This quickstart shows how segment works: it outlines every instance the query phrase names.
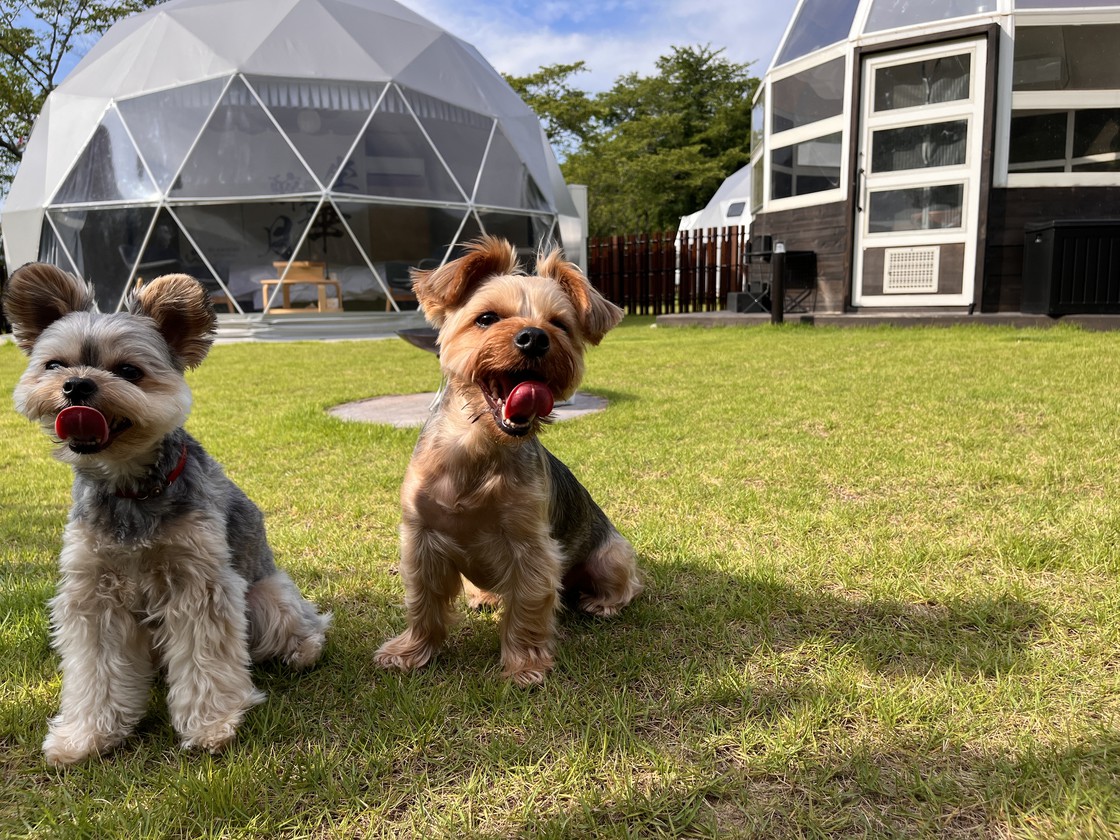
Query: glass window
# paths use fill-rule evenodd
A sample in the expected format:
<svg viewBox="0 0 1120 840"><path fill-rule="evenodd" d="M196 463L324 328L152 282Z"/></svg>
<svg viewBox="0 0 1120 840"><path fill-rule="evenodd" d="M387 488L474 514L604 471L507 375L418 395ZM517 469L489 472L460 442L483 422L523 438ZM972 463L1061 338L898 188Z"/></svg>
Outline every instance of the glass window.
<svg viewBox="0 0 1120 840"><path fill-rule="evenodd" d="M877 233L943 229L961 227L964 190L963 183L936 186L877 191L871 193L869 205L869 233Z"/></svg>
<svg viewBox="0 0 1120 840"><path fill-rule="evenodd" d="M864 28L864 32L874 32L897 27L907 26L975 14L995 11L997 6L996 0L874 0Z"/></svg>
<svg viewBox="0 0 1120 840"><path fill-rule="evenodd" d="M728 207L726 215L730 218L737 218L743 215L745 208L745 202L741 201L737 201L731 203Z"/></svg>
<svg viewBox="0 0 1120 840"><path fill-rule="evenodd" d="M877 173L965 164L968 121L964 119L874 131L872 139L871 171Z"/></svg>
<svg viewBox="0 0 1120 840"><path fill-rule="evenodd" d="M466 201L466 197L426 137L400 94L392 87L380 103L354 153L344 169L344 176L333 187L335 191L380 197L423 199L461 203Z"/></svg>
<svg viewBox="0 0 1120 840"><path fill-rule="evenodd" d="M764 171L765 157L760 155L752 164L751 183L751 206L752 212L756 212L760 210L763 204L764 198Z"/></svg>
<svg viewBox="0 0 1120 840"><path fill-rule="evenodd" d="M1015 0L1015 7L1019 9L1056 9L1117 6L1116 0Z"/></svg>
<svg viewBox="0 0 1120 840"><path fill-rule="evenodd" d="M404 95L417 118L457 180L465 195L472 195L494 123L494 119L407 89L402 89Z"/></svg>
<svg viewBox="0 0 1120 840"><path fill-rule="evenodd" d="M110 108L51 202L57 204L130 200L153 200L158 197L158 191L145 169L135 146L130 138L118 113Z"/></svg>
<svg viewBox="0 0 1120 840"><path fill-rule="evenodd" d="M761 95L752 109L751 120L751 143L750 148L752 153L763 143L764 137L765 115L765 97Z"/></svg>
<svg viewBox="0 0 1120 840"><path fill-rule="evenodd" d="M1036 90L1110 90L1120 88L1120 63L1116 59L1116 46L1120 41L1120 24L1102 25L1052 26L1019 26L1016 31L1014 54L1013 89L1017 91Z"/></svg>
<svg viewBox="0 0 1120 840"><path fill-rule="evenodd" d="M1073 146L1072 153L1075 158L1100 155L1113 155L1120 151L1120 109L1088 109L1076 111L1074 115Z"/></svg>
<svg viewBox="0 0 1120 840"><path fill-rule="evenodd" d="M874 88L874 109L878 112L969 99L970 93L971 55L960 54L904 64L882 67L875 71Z"/></svg>
<svg viewBox="0 0 1120 840"><path fill-rule="evenodd" d="M841 57L786 78L772 82L771 90L771 130L776 133L842 114L844 106L845 59Z"/></svg>
<svg viewBox="0 0 1120 840"><path fill-rule="evenodd" d="M853 19L860 0L804 0L789 28L787 38L776 63L783 64L810 53L820 48L846 39L851 29Z"/></svg>
<svg viewBox="0 0 1120 840"><path fill-rule="evenodd" d="M474 197L475 204L500 207L541 210L549 210L547 202L518 154L501 129L497 128L494 132Z"/></svg>
<svg viewBox="0 0 1120 840"><path fill-rule="evenodd" d="M199 83L175 88L120 101L117 106L143 157L155 178L161 192L167 190L216 103L226 83L226 79L213 79Z"/></svg>
<svg viewBox="0 0 1120 840"><path fill-rule="evenodd" d="M1022 169L1014 165L1045 161L1064 160L1066 156L1066 143L1068 132L1068 111L1020 111L1013 114L1011 122L1009 162L1016 169ZM1034 167L1030 167L1031 171L1038 171Z"/></svg>
<svg viewBox="0 0 1120 840"><path fill-rule="evenodd" d="M771 199L780 199L834 189L840 187L842 136L840 132L801 143L773 150L771 154Z"/></svg>
<svg viewBox="0 0 1120 840"><path fill-rule="evenodd" d="M170 192L171 197L214 197L263 196L317 191L316 182L289 144L242 81L235 79L202 132Z"/></svg>
<svg viewBox="0 0 1120 840"><path fill-rule="evenodd" d="M93 284L97 306L101 312L115 312L123 297L131 267L130 256L142 241L154 214L154 208L146 207L99 209L49 210L48 214L68 252L73 256L76 270L81 277Z"/></svg>
<svg viewBox="0 0 1120 840"><path fill-rule="evenodd" d="M249 81L272 115L315 174L327 186L334 180L378 100L385 85L367 85L349 82L322 82L314 80L249 77Z"/></svg>

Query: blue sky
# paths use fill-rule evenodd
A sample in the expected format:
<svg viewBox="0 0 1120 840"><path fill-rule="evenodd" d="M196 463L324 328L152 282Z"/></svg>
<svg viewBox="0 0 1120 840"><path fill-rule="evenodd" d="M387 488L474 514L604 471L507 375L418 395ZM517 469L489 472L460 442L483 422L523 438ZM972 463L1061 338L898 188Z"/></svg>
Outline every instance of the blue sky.
<svg viewBox="0 0 1120 840"><path fill-rule="evenodd" d="M742 63L753 62L752 75L763 75L796 4L794 0L612 0L402 0L406 5L475 46L498 71L523 76L545 65L585 61L590 71L575 78L578 85L593 93L609 88L618 77L627 73L652 74L656 58L669 53L672 47L710 44L713 48L724 48L728 59Z"/></svg>

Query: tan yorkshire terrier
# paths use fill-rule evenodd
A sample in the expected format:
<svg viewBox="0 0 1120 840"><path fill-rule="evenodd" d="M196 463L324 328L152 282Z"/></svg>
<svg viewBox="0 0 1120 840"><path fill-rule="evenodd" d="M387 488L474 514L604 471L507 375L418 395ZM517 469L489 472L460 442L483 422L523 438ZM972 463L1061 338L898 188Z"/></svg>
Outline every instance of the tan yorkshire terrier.
<svg viewBox="0 0 1120 840"><path fill-rule="evenodd" d="M565 465L542 445L536 435L551 418L554 401L571 398L583 375L585 345L598 343L624 314L592 288L585 277L556 250L539 258L535 276L525 275L509 242L486 236L470 246L464 256L433 271L414 273L413 286L424 315L439 330L438 345L444 383L438 403L422 430L403 482L400 571L406 594L407 630L382 645L374 660L379 666L407 670L425 665L443 643L453 618L452 604L466 582L471 607L502 606L500 630L503 674L522 686L542 682L553 664L556 614L562 597L590 614L610 617L641 592L633 549Z"/></svg>
<svg viewBox="0 0 1120 840"><path fill-rule="evenodd" d="M73 469L72 505L63 537L58 590L50 605L54 645L61 657L61 706L42 747L50 765L67 765L113 748L127 737L146 711L156 668L165 671L170 719L184 746L217 751L231 741L246 711L264 698L251 681L250 662L275 657L298 669L318 660L330 619L303 598L288 575L276 567L265 534L262 514L183 427L192 399L183 373L203 361L212 343L216 319L206 289L186 274L161 276L130 296L127 313L98 314L90 286L52 266L32 263L13 271L4 291L3 306L17 342L30 359L14 393L17 410L40 426L55 443L55 456Z"/></svg>

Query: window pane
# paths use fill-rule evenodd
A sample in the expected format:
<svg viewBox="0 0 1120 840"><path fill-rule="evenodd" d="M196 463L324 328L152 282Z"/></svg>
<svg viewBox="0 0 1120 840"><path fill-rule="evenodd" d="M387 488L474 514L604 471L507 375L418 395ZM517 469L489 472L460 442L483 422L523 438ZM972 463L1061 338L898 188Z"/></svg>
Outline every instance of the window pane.
<svg viewBox="0 0 1120 840"><path fill-rule="evenodd" d="M966 161L966 141L968 120L952 121L876 131L872 139L872 171L877 173L945 166L963 165Z"/></svg>
<svg viewBox="0 0 1120 840"><path fill-rule="evenodd" d="M873 192L870 197L869 215L870 233L876 233L957 228L961 227L964 188L962 184L945 185Z"/></svg>
<svg viewBox="0 0 1120 840"><path fill-rule="evenodd" d="M1015 7L1019 9L1057 9L1113 6L1117 4L1115 0L1015 0Z"/></svg>
<svg viewBox="0 0 1120 840"><path fill-rule="evenodd" d="M751 153L763 142L764 136L765 114L765 102L764 97L760 97L752 110L751 123Z"/></svg>
<svg viewBox="0 0 1120 840"><path fill-rule="evenodd" d="M158 197L158 191L145 170L136 148L128 135L121 118L115 109L110 108L64 182L52 200L52 204L61 204L141 199L153 200Z"/></svg>
<svg viewBox="0 0 1120 840"><path fill-rule="evenodd" d="M968 99L970 94L970 79L971 57L968 53L911 63L880 68L875 73L874 107L877 112Z"/></svg>
<svg viewBox="0 0 1120 840"><path fill-rule="evenodd" d="M219 78L119 101L117 105L140 151L151 170L161 190L166 190L215 105L227 80Z"/></svg>
<svg viewBox="0 0 1120 840"><path fill-rule="evenodd" d="M843 98L845 75L845 60L841 57L787 78L776 81L771 86L772 118L772 132L780 132L842 114L844 105Z"/></svg>
<svg viewBox="0 0 1120 840"><path fill-rule="evenodd" d="M805 0L789 30L788 38L776 63L783 64L825 46L844 40L848 37L859 0Z"/></svg>
<svg viewBox="0 0 1120 840"><path fill-rule="evenodd" d="M908 2L897 0L874 0L864 31L870 32L975 14L994 11L997 5L996 0L922 0L922 2Z"/></svg>
<svg viewBox="0 0 1120 840"><path fill-rule="evenodd" d="M318 189L315 181L297 155L241 80L237 79L231 85L201 134L170 193L171 197L222 197L279 195L313 191Z"/></svg>
<svg viewBox="0 0 1120 840"><path fill-rule="evenodd" d="M1010 139L1009 160L1010 164L1018 164L1042 161L1064 160L1066 156L1066 144L1068 117L1068 111L1015 111L1012 116Z"/></svg>
<svg viewBox="0 0 1120 840"><path fill-rule="evenodd" d="M1077 172L1115 172L1120 171L1120 160L1113 160L1111 161L1105 161L1076 164L1072 165L1072 171Z"/></svg>
<svg viewBox="0 0 1120 840"><path fill-rule="evenodd" d="M1074 118L1073 157L1120 153L1120 109L1089 109L1077 111Z"/></svg>
<svg viewBox="0 0 1120 840"><path fill-rule="evenodd" d="M498 207L541 210L550 210L547 202L530 174L528 169L500 127L495 130L483 167L474 200L477 204Z"/></svg>
<svg viewBox="0 0 1120 840"><path fill-rule="evenodd" d="M841 133L836 133L802 143L777 149L771 153L771 198L777 199L829 190L838 188L840 183Z"/></svg>
<svg viewBox="0 0 1120 840"><path fill-rule="evenodd" d="M406 89L402 89L410 106L458 182L465 195L472 195L494 123L494 119Z"/></svg>
<svg viewBox="0 0 1120 840"><path fill-rule="evenodd" d="M124 293L131 267L130 250L139 246L151 222L155 209L148 207L111 209L51 210L48 213L67 249L74 259L77 272L94 286L96 303L101 312L115 312Z"/></svg>
<svg viewBox="0 0 1120 840"><path fill-rule="evenodd" d="M751 206L752 212L756 212L762 207L764 199L764 164L765 158L760 155L752 164L751 189Z"/></svg>
<svg viewBox="0 0 1120 840"><path fill-rule="evenodd" d="M250 82L272 115L315 174L327 185L333 181L378 100L384 85L369 85L347 82L249 77Z"/></svg>
<svg viewBox="0 0 1120 840"><path fill-rule="evenodd" d="M1016 31L1013 77L1013 90L1107 90L1120 88L1120 63L1116 59L1116 46L1120 41L1120 24L1102 25L1056 26L1019 26Z"/></svg>

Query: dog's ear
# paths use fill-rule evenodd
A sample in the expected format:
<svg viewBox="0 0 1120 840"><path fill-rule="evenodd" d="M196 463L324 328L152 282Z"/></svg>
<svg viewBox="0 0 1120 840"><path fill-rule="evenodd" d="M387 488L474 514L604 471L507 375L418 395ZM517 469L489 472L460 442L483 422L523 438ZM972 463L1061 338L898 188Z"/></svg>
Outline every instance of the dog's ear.
<svg viewBox="0 0 1120 840"><path fill-rule="evenodd" d="M213 343L217 319L209 296L200 282L185 274L162 275L144 286L130 296L129 312L152 318L179 363L186 369L193 368L202 362Z"/></svg>
<svg viewBox="0 0 1120 840"><path fill-rule="evenodd" d="M593 287L577 266L563 259L559 248L538 259L537 272L540 276L552 279L560 286L573 304L579 319L584 338L593 345L599 344L605 334L620 322L624 314L623 310L607 300Z"/></svg>
<svg viewBox="0 0 1120 840"><path fill-rule="evenodd" d="M2 299L3 309L13 328L13 335L19 347L28 354L43 331L55 321L73 312L93 310L94 306L93 290L88 284L52 265L41 263L27 263L13 272L6 282Z"/></svg>
<svg viewBox="0 0 1120 840"><path fill-rule="evenodd" d="M413 289L420 306L429 322L438 327L442 325L448 313L460 307L479 285L492 276L514 274L520 270L515 249L508 241L492 236L485 236L467 246L467 254L437 269L426 271L412 270Z"/></svg>

